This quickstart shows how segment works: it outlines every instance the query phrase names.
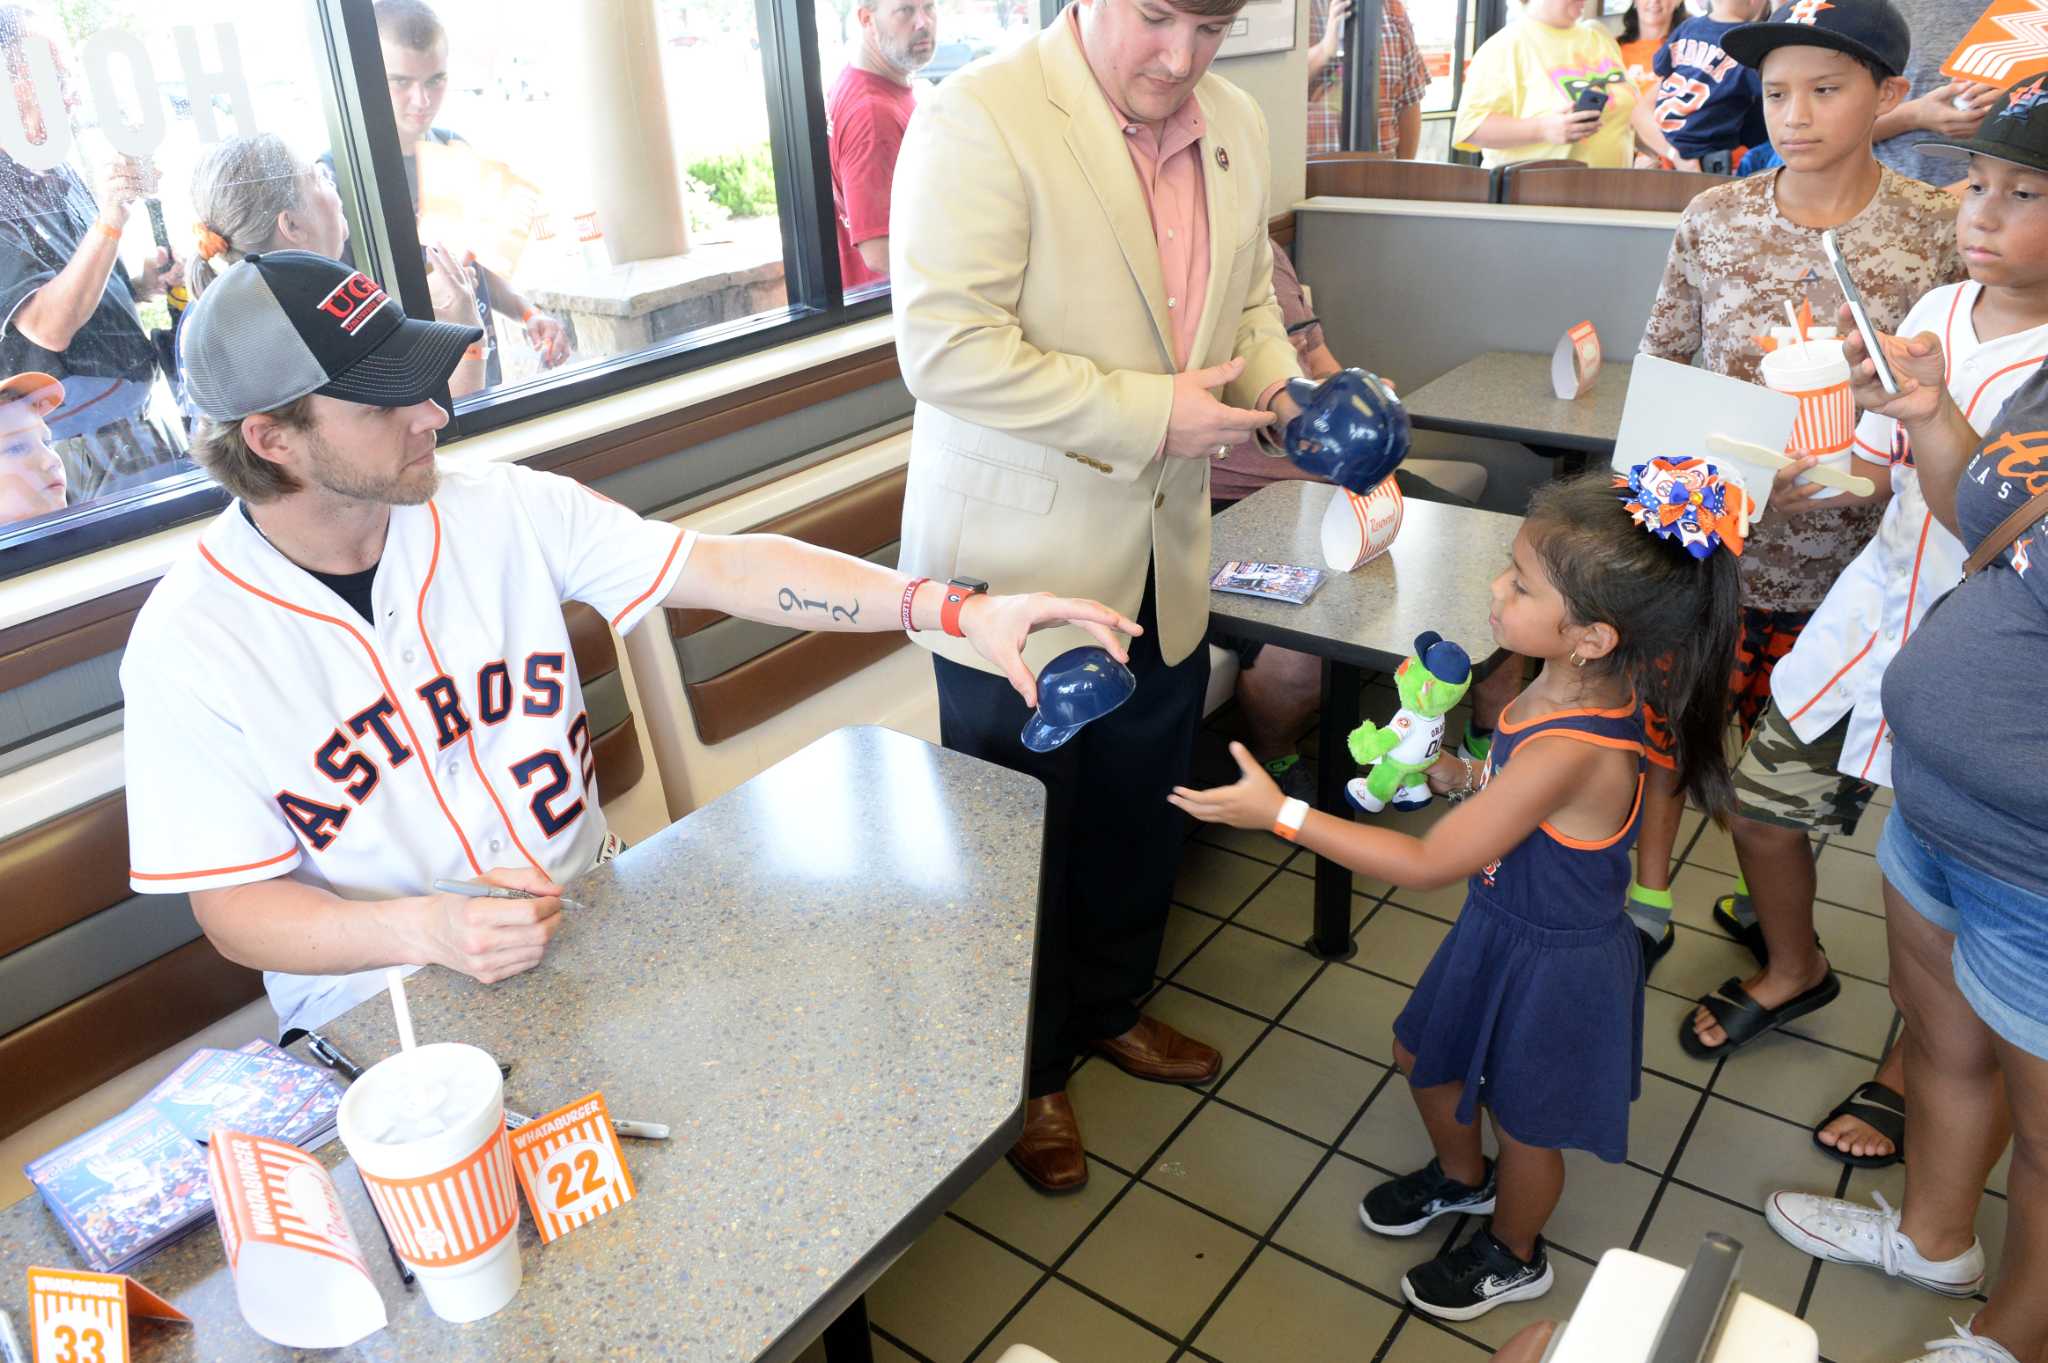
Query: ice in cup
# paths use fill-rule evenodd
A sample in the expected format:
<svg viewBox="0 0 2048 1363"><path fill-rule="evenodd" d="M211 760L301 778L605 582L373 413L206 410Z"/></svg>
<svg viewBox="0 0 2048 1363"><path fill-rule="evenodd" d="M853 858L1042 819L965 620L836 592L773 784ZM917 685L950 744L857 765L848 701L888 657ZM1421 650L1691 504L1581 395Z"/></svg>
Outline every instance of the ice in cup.
<svg viewBox="0 0 2048 1363"><path fill-rule="evenodd" d="M1805 344L1783 343L1762 358L1761 377L1766 387L1797 397L1800 406L1786 453L1793 457L1816 456L1820 464L1849 472L1857 409L1850 392L1850 372L1841 339L1817 336L1811 330ZM1838 490L1824 487L1815 495L1825 497L1838 496Z"/></svg>
<svg viewBox="0 0 2048 1363"><path fill-rule="evenodd" d="M349 1087L338 1114L339 1132L400 1258L413 1269L430 1306L444 1321L463 1322L488 1316L512 1301L522 1278L517 1238L518 1202L503 1116L502 1076L494 1060L480 1048L458 1043L434 1043L398 1053L374 1065Z"/></svg>

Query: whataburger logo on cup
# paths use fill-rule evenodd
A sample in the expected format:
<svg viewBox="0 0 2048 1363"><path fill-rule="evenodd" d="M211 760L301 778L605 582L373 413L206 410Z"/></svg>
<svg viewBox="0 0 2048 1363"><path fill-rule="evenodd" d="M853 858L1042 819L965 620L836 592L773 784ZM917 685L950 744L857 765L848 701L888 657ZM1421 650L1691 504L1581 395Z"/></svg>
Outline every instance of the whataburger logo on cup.
<svg viewBox="0 0 2048 1363"><path fill-rule="evenodd" d="M415 1267L452 1267L468 1263L495 1249L516 1224L517 1210L510 1162L502 1127L454 1165L427 1176L401 1179L379 1177L364 1169L363 1178L372 1199L402 1258Z"/></svg>
<svg viewBox="0 0 2048 1363"><path fill-rule="evenodd" d="M315 1157L285 1142L218 1128L209 1137L208 1160L216 1218L234 1280L238 1306L253 1331L267 1339L291 1348L335 1348L352 1344L386 1325L387 1315L327 1170Z"/></svg>
<svg viewBox="0 0 2048 1363"><path fill-rule="evenodd" d="M1362 496L1338 487L1326 511L1319 534L1326 563L1335 571L1350 572L1386 552L1391 547L1403 523L1405 503L1394 476L1390 475Z"/></svg>
<svg viewBox="0 0 2048 1363"><path fill-rule="evenodd" d="M504 1124L502 1080L495 1062L481 1049L457 1043L435 1043L400 1052L371 1067L350 1086L337 1116L340 1133L400 1258L415 1271L431 1308L446 1321L469 1321L489 1315L510 1303L522 1280L517 1236L518 1204Z"/></svg>

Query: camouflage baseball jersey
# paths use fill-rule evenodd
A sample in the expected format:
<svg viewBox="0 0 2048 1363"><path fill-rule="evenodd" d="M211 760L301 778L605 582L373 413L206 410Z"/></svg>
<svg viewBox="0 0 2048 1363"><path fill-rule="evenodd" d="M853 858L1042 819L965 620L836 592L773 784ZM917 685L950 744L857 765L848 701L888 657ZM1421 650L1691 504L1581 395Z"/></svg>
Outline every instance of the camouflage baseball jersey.
<svg viewBox="0 0 2048 1363"><path fill-rule="evenodd" d="M1640 349L1680 363L1697 359L1706 369L1758 383L1761 352L1755 340L1783 321L1785 305L1809 302L1817 324L1834 324L1843 299L1821 248L1821 231L1796 225L1775 209L1776 172L1719 185L1694 199L1683 215ZM1925 292L1966 277L1956 246L1954 197L1884 168L1873 200L1836 231L1875 326L1891 332ZM1877 528L1884 508L1869 506L1843 509L1825 508L1789 517L1772 517L1755 527L1741 560L1745 606L1784 611L1811 611Z"/></svg>

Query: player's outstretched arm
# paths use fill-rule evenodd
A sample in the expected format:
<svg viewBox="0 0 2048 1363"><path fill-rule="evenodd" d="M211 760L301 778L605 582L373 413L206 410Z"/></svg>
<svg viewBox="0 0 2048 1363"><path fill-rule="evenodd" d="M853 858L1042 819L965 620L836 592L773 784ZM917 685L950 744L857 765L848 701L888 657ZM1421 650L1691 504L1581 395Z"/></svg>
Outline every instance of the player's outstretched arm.
<svg viewBox="0 0 2048 1363"><path fill-rule="evenodd" d="M486 882L543 896L535 899L487 899L435 894L370 902L352 901L286 877L191 893L193 912L209 940L226 958L248 967L295 974L338 975L396 965L441 965L489 984L534 967L563 923L558 887L533 870L501 868L485 875Z"/></svg>
<svg viewBox="0 0 2048 1363"><path fill-rule="evenodd" d="M700 536L679 579L664 603L667 607L710 609L738 617L815 631L877 631L903 628L903 595L912 580L900 572L781 535ZM1036 705L1035 681L1020 654L1025 641L1036 629L1072 622L1088 632L1120 660L1128 660L1121 638L1141 632L1137 624L1098 602L1035 593L971 597L963 606L958 624L977 651L1001 668L1027 704ZM940 630L945 584L929 580L914 593L909 622L917 630Z"/></svg>

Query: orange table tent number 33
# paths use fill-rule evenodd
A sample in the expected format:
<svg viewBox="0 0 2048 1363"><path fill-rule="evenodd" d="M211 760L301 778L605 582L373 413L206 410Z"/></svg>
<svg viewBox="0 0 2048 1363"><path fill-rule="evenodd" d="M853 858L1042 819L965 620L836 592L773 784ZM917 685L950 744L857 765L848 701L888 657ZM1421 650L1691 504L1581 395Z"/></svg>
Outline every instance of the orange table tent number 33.
<svg viewBox="0 0 2048 1363"><path fill-rule="evenodd" d="M633 1198L634 1189L602 1094L596 1092L534 1119L510 1133L515 1170L543 1244L547 1244Z"/></svg>
<svg viewBox="0 0 2048 1363"><path fill-rule="evenodd" d="M126 1363L130 1356L128 1322L132 1316L189 1324L187 1316L127 1276L32 1267L28 1269L29 1322L35 1363Z"/></svg>

